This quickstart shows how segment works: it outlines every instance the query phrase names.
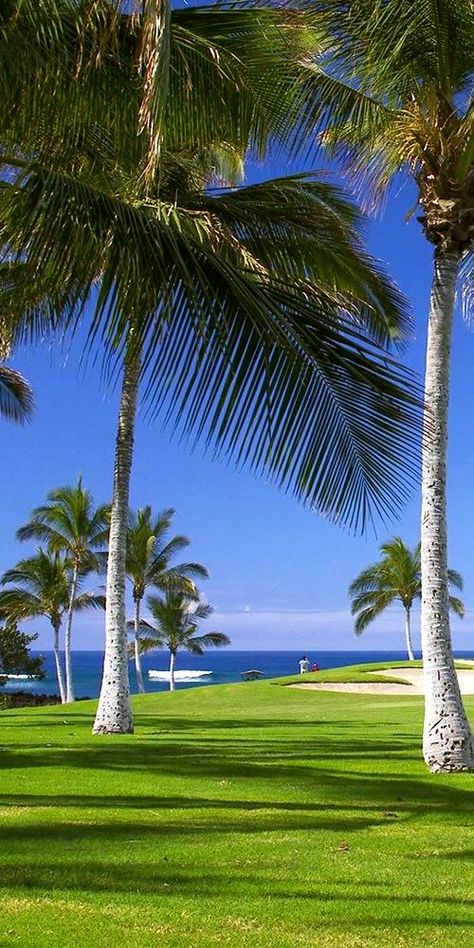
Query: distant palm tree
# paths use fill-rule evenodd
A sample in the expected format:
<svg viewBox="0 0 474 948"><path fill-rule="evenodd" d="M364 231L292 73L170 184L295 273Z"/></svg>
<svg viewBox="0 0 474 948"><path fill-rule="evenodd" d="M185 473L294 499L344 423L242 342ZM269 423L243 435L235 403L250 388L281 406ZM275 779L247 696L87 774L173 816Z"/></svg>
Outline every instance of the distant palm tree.
<svg viewBox="0 0 474 948"><path fill-rule="evenodd" d="M9 588L0 592L0 617L12 620L22 620L44 616L48 618L53 629L53 647L58 685L62 703L66 702L67 696L60 654L60 634L63 618L71 607L70 593L71 585L71 564L61 553L46 551L39 549L36 556L22 560L13 568L6 571L0 579L0 586L11 584ZM105 596L83 593L74 597L71 608L74 612L94 608L105 608Z"/></svg>
<svg viewBox="0 0 474 948"><path fill-rule="evenodd" d="M141 604L148 587L153 586L163 590L172 583L179 583L184 592L195 593L192 578L208 579L208 571L203 565L193 562L170 565L175 555L189 545L189 540L185 535L168 536L174 509L168 508L153 516L152 508L148 505L136 512L129 510L127 533L126 574L132 585L134 604L134 655L138 692L145 692L139 644L139 635L141 616Z"/></svg>
<svg viewBox="0 0 474 948"><path fill-rule="evenodd" d="M21 423L28 419L33 410L33 396L30 386L20 373L0 363L0 414L7 419Z"/></svg>
<svg viewBox="0 0 474 948"><path fill-rule="evenodd" d="M65 554L71 566L71 571L65 635L66 700L70 702L75 701L72 670L72 621L78 585L80 578L91 572L99 571L104 563L104 554L108 539L109 523L109 505L102 504L95 509L91 493L83 486L81 476L75 487L67 486L54 489L48 495L47 502L33 510L31 520L17 531L17 537L21 540L37 539L46 543L50 551Z"/></svg>
<svg viewBox="0 0 474 948"><path fill-rule="evenodd" d="M147 605L156 625L142 620L143 637L140 641L140 651L145 652L159 648L167 648L170 654L169 675L169 688L174 691L175 685L174 670L177 650L185 650L195 655L203 655L207 647L222 647L230 644L230 639L223 633L214 631L200 635L197 634L200 623L209 617L213 611L211 606L201 601L196 592L193 596L183 594L171 587L167 591L164 597L148 596Z"/></svg>
<svg viewBox="0 0 474 948"><path fill-rule="evenodd" d="M349 595L353 597L351 612L356 618L354 630L356 635L360 635L368 625L396 600L400 600L405 610L405 630L406 644L409 660L414 660L411 632L411 611L414 600L421 599L421 546L420 542L412 551L399 536L380 546L381 559L361 572L349 587ZM457 597L449 596L450 608L461 618L465 615L465 604ZM449 584L460 590L463 588L463 579L456 570L448 570Z"/></svg>

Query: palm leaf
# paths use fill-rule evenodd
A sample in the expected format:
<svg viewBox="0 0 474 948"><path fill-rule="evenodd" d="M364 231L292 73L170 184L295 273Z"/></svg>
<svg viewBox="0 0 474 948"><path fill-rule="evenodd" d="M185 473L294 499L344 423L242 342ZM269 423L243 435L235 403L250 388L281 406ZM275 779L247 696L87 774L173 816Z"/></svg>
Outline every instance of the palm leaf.
<svg viewBox="0 0 474 948"><path fill-rule="evenodd" d="M0 414L10 420L18 422L23 422L29 419L34 407L33 396L30 386L20 373L3 365L0 364Z"/></svg>

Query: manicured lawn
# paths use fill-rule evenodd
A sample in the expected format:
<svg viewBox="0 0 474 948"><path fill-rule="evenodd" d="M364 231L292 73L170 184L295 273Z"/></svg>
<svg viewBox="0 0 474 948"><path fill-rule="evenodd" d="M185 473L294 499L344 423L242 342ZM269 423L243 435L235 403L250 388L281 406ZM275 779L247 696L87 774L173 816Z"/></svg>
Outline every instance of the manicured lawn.
<svg viewBox="0 0 474 948"><path fill-rule="evenodd" d="M397 946L468 946L473 944L474 776L431 777L426 773L419 751L422 705L420 698L351 695L295 690L264 682L193 689L135 699L137 732L133 737L93 738L90 733L94 702L0 714L1 769L0 774L0 945L65 946L243 946L259 948Z"/></svg>

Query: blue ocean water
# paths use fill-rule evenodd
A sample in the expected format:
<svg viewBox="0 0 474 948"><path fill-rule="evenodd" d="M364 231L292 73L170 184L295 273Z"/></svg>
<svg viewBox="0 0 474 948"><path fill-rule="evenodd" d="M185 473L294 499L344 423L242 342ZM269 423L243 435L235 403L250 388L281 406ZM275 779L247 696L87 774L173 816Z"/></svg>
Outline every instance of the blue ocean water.
<svg viewBox="0 0 474 948"><path fill-rule="evenodd" d="M250 669L260 669L268 679L298 673L298 662L302 655L302 651L233 651L225 650L209 651L201 658L184 652L178 653L176 665L177 673L177 688L185 688L216 684L242 682L241 673ZM98 651L78 651L73 654L73 671L77 697L97 697L100 688L103 654ZM308 654L310 661L318 663L321 669L369 662L405 660L406 653L399 651L321 651ZM52 652L43 651L45 676L44 680L28 680L10 679L5 686L6 691L25 690L34 693L57 694L57 688L55 670ZM148 674L151 669L163 673L168 669L168 653L159 651L142 657L147 691L152 692L167 690L169 683L165 680L151 680ZM133 666L130 662L130 678L132 691L136 692ZM472 652L458 652L457 658L473 658ZM193 677L198 672L210 672L203 677Z"/></svg>

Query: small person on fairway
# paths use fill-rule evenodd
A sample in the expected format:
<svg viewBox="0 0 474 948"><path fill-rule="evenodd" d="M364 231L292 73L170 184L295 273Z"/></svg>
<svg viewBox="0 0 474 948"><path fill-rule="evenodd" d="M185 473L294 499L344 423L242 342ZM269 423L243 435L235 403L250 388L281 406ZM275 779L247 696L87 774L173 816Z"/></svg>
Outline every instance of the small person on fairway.
<svg viewBox="0 0 474 948"><path fill-rule="evenodd" d="M310 668L310 663L307 656L305 655L304 655L298 664L299 664L300 674L303 674L308 672Z"/></svg>

